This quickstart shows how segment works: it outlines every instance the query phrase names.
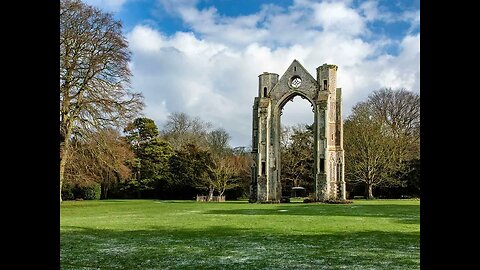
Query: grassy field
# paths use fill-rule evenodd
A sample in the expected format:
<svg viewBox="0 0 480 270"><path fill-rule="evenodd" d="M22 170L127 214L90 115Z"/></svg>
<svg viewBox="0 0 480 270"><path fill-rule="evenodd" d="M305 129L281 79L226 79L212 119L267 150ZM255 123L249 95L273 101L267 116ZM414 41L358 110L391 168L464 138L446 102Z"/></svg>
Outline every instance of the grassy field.
<svg viewBox="0 0 480 270"><path fill-rule="evenodd" d="M220 203L199 203L191 201L119 200L102 201L66 201L61 204L61 269L277 269L420 269L420 247L419 200L390 200L356 201L352 204L338 205L293 203L289 204L249 204L243 201Z"/></svg>

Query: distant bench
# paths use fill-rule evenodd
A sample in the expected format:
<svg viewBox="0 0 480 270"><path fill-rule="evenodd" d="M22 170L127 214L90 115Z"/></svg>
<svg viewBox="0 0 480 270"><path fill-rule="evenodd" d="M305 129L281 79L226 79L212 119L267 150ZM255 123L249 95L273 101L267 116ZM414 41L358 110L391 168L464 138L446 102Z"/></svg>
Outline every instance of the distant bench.
<svg viewBox="0 0 480 270"><path fill-rule="evenodd" d="M213 196L210 202L225 202L225 196ZM196 200L198 202L208 202L208 197L210 196L201 196L197 195Z"/></svg>

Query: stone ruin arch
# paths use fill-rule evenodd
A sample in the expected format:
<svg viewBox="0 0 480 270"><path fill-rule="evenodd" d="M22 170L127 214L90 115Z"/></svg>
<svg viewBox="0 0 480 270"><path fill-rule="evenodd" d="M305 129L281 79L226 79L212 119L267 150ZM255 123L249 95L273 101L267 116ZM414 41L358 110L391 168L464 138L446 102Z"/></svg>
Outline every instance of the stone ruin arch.
<svg viewBox="0 0 480 270"><path fill-rule="evenodd" d="M310 102L314 116L314 150L315 200L320 201L335 199L346 200L346 192L344 174L344 159L342 113L341 88L336 88L336 75L338 67L334 65L324 64L316 69L316 79L295 59L280 78L278 74L265 72L259 75L259 81L258 96L254 98L252 127L252 155L254 163L251 169L252 173L250 192L250 202L280 202L281 195L280 128L280 119L283 108L287 102L298 95Z"/></svg>

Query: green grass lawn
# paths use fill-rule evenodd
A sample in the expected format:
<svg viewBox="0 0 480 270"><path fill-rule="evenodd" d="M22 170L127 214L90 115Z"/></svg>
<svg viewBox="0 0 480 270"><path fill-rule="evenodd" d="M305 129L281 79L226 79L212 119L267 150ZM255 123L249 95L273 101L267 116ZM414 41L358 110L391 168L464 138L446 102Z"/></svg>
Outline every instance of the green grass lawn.
<svg viewBox="0 0 480 270"><path fill-rule="evenodd" d="M292 203L288 204L250 204L244 201L220 203L199 203L191 201L119 200L101 201L66 201L61 204L61 269L273 269L420 269L420 247L419 200L390 200L356 201L352 204L341 205Z"/></svg>

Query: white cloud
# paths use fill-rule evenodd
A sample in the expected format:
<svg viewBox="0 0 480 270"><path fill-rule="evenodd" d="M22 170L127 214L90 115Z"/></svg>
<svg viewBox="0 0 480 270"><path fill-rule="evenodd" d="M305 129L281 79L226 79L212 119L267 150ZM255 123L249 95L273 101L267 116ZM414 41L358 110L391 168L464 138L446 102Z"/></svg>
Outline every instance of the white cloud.
<svg viewBox="0 0 480 270"><path fill-rule="evenodd" d="M386 22L393 22L404 19L401 17L403 16L397 16L391 12L388 11L379 7L379 4L377 0L370 0L362 3L359 8L363 14L367 22L368 21L376 21L378 20Z"/></svg>
<svg viewBox="0 0 480 270"><path fill-rule="evenodd" d="M338 34L357 35L365 31L365 25L364 18L355 10L346 6L345 3L339 2L321 2L323 3L313 5L315 20L323 28L325 32L334 32Z"/></svg>
<svg viewBox="0 0 480 270"><path fill-rule="evenodd" d="M87 4L98 7L106 11L111 12L116 12L120 11L122 7L127 1L128 0L81 0Z"/></svg>
<svg viewBox="0 0 480 270"><path fill-rule="evenodd" d="M158 1L163 7L166 11L171 13L173 14L177 13L178 8L183 7L193 7L197 4L198 0L158 0Z"/></svg>
<svg viewBox="0 0 480 270"><path fill-rule="evenodd" d="M132 30L129 36L129 45L131 50L135 52L158 52L164 43L165 37L159 32L155 30L148 27L138 26Z"/></svg>
<svg viewBox="0 0 480 270"><path fill-rule="evenodd" d="M170 1L164 0L160 3L172 14L181 18L194 32L178 32L169 36L149 26L137 25L128 35L132 55L133 87L143 92L147 106L145 112L146 116L156 120L161 127L169 113L177 111L185 112L226 129L232 136L232 146L250 145L253 100L258 91L258 75L265 71L282 74L295 58L316 78L315 68L325 63L339 65L337 87L343 88L344 116L348 114L352 106L380 87L403 87L415 91L419 91L419 34L408 34L400 41L391 40L384 36L366 41L362 37L369 34L367 21L383 20L376 1L366 2L354 10L351 1L318 3L305 0L297 0L287 9L270 4L263 6L258 12L247 16L231 17L220 16L217 10L212 7L200 10L195 7L196 1ZM283 124L310 123L313 116L309 103L296 97L295 102L287 104L282 120ZM399 45L399 55L384 54L384 46ZM404 19L409 16L412 25L418 24L415 13L404 13Z"/></svg>
<svg viewBox="0 0 480 270"><path fill-rule="evenodd" d="M402 15L402 19L405 21L410 22L410 26L408 30L409 33L411 34L414 30L418 30L419 29L420 21L420 11L416 10L418 11L412 11L406 12Z"/></svg>
<svg viewBox="0 0 480 270"><path fill-rule="evenodd" d="M287 102L284 107L282 113L281 121L281 125L286 126L295 126L299 124L312 124L314 120L314 116L311 103L307 99L303 99L299 96L296 96L291 102Z"/></svg>
<svg viewBox="0 0 480 270"><path fill-rule="evenodd" d="M401 51L398 57L390 59L383 63L383 70L377 78L377 81L383 86L389 86L394 88L403 87L408 89L417 91L420 89L419 78L420 50L420 37L418 34L414 36L407 35L402 41L400 47Z"/></svg>
<svg viewBox="0 0 480 270"><path fill-rule="evenodd" d="M364 14L366 20L369 21L373 21L377 19L379 15L378 6L377 7L378 3L377 1L365 1L360 5L360 9Z"/></svg>

